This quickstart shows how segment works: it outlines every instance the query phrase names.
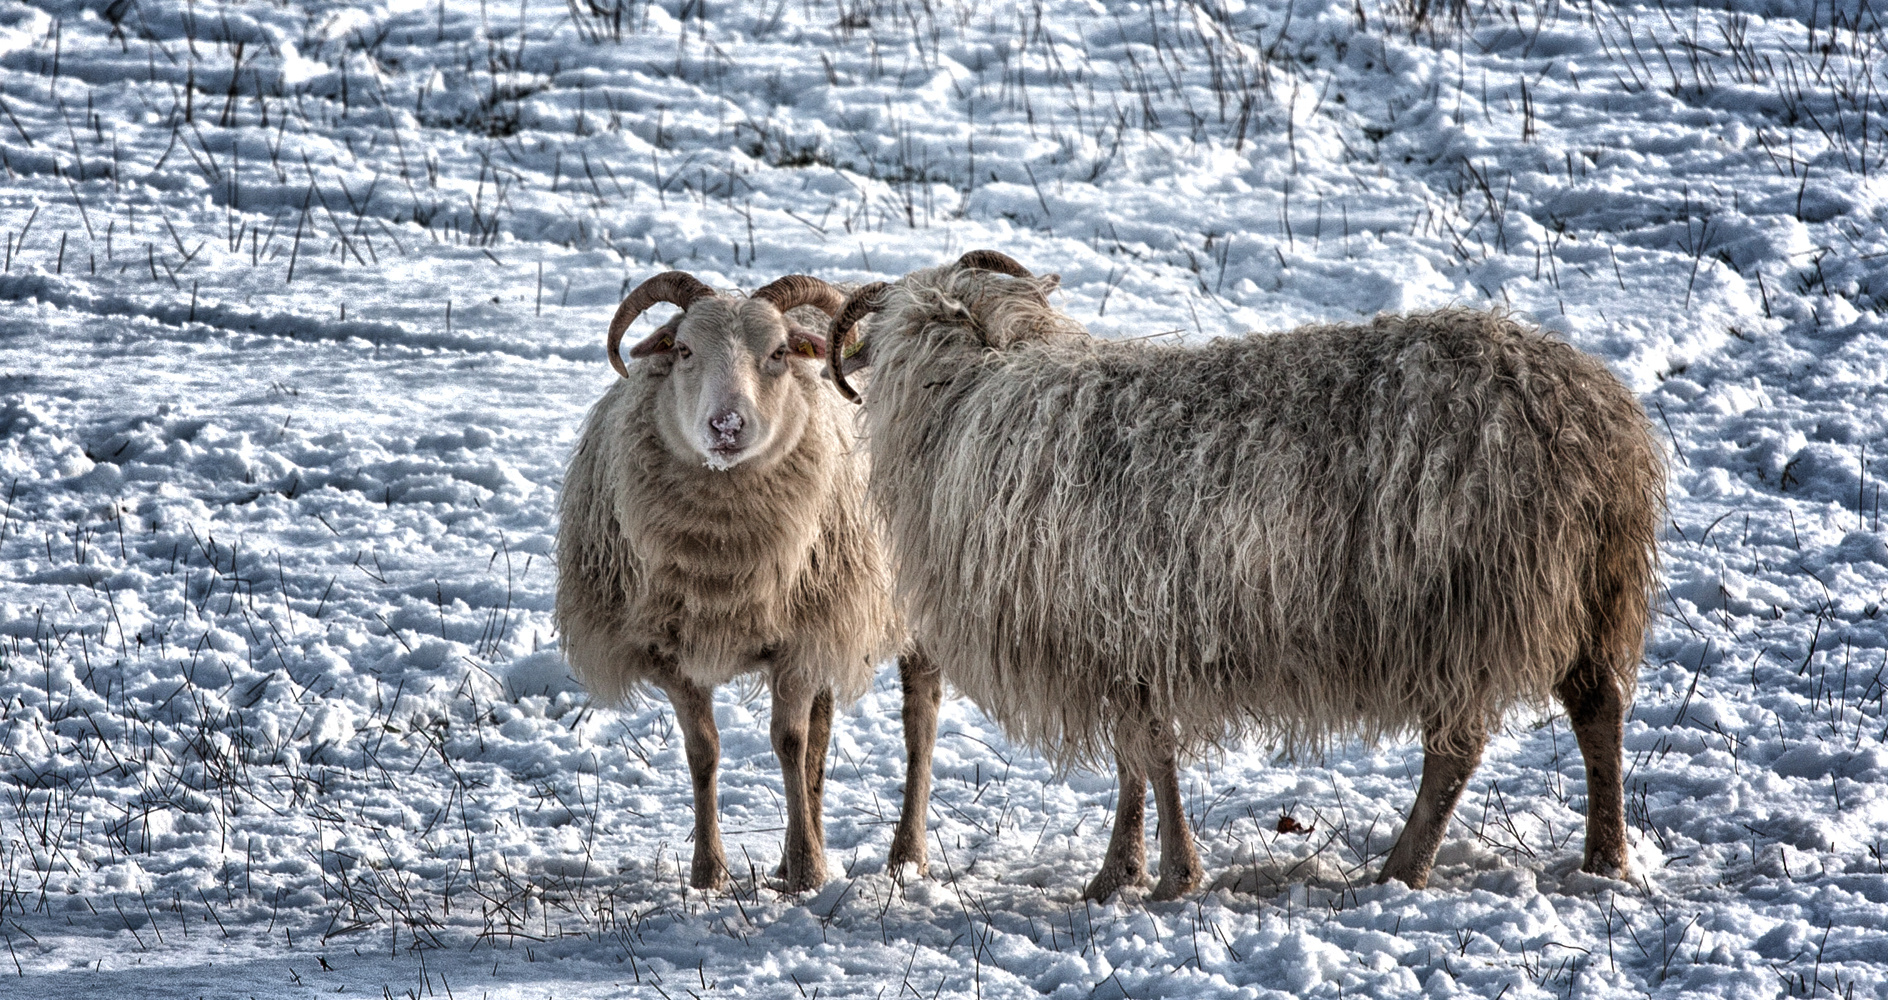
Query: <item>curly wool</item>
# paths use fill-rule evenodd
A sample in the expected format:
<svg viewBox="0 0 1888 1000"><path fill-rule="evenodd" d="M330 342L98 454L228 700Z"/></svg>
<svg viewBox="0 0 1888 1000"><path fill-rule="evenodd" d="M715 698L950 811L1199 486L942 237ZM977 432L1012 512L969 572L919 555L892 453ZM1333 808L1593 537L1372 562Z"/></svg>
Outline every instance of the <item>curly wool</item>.
<svg viewBox="0 0 1888 1000"><path fill-rule="evenodd" d="M1016 737L1063 765L1096 762L1112 749L1139 756L1115 734L1122 720L1171 720L1184 751L1195 754L1230 739L1256 736L1294 749L1427 727L1446 736L1491 728L1513 704L1544 705L1579 657L1593 658L1631 696L1652 590L1664 468L1641 406L1600 361L1498 314L1460 309L1175 346L1097 340L1046 302L1047 283L948 266L913 274L891 288L869 332L874 361L865 407L873 502L886 518L898 592L912 630L956 685Z"/></svg>
<svg viewBox="0 0 1888 1000"><path fill-rule="evenodd" d="M777 662L799 669L818 686L831 685L846 699L868 688L875 664L896 653L901 635L889 596L890 582L876 526L864 508L865 470L855 453L850 415L809 366L795 363L792 374L814 405L798 444L770 469L708 470L698 456L676 456L664 446L651 414L666 381L639 362L592 407L567 471L559 505L558 574L555 618L567 657L588 689L604 703L622 702L656 679L678 670L688 679L709 688Z"/></svg>

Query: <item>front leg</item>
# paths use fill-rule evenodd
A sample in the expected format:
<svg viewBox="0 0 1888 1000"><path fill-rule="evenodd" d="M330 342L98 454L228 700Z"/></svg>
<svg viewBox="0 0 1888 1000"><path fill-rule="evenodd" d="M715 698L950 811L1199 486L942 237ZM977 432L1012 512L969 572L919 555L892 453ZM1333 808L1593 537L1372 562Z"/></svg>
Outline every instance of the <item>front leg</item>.
<svg viewBox="0 0 1888 1000"><path fill-rule="evenodd" d="M1117 766L1119 782L1118 802L1111 836L1101 869L1085 889L1084 899L1105 901L1123 887L1143 883L1146 873L1146 848L1144 836L1145 797L1147 778L1145 770L1126 755L1117 751Z"/></svg>
<svg viewBox="0 0 1888 1000"><path fill-rule="evenodd" d="M814 696L809 712L805 763L806 771L808 807L810 812L810 832L817 849L824 851L823 820L823 795L834 711L834 696L832 687L824 687Z"/></svg>
<svg viewBox="0 0 1888 1000"><path fill-rule="evenodd" d="M896 877L904 865L912 865L920 876L928 872L925 832L932 778L933 758L942 688L941 674L936 666L916 650L899 658L899 668L903 697L902 718L907 756L907 769L900 815L888 855L887 872Z"/></svg>
<svg viewBox="0 0 1888 1000"><path fill-rule="evenodd" d="M718 730L714 719L712 691L678 676L671 676L658 683L673 706L684 737L686 757L691 774L694 802L694 845L690 881L692 888L706 890L723 888L727 880L727 868L718 824L717 783L719 748Z"/></svg>
<svg viewBox="0 0 1888 1000"><path fill-rule="evenodd" d="M776 668L772 678L773 699L770 732L774 749L781 768L786 809L783 890L798 892L816 888L826 881L827 875L821 835L814 830L819 821L810 803L807 772L809 725L815 693L813 686L795 670Z"/></svg>

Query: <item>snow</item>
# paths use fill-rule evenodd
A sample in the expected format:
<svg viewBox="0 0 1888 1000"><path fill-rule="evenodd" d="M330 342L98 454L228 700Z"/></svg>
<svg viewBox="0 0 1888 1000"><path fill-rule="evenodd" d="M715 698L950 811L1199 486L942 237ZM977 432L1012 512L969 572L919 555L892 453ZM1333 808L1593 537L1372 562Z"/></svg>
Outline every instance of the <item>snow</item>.
<svg viewBox="0 0 1888 1000"><path fill-rule="evenodd" d="M1888 547L1878 521L1888 385L1884 32L1867 4L1733 0L1709 10L1640 3L1470 4L1462 26L1412 32L1395 7L1344 0L932 3L279 3L0 1L0 491L0 963L37 996L850 996L1888 996L1888 712ZM784 273L881 280L986 245L1063 276L1062 305L1103 336L1203 337L1456 303L1511 307L1604 359L1640 394L1672 453L1662 592L1627 733L1633 881L1579 873L1584 777L1564 717L1513 716L1469 787L1426 891L1369 883L1412 797L1421 753L1407 740L1307 757L1246 745L1182 775L1211 888L1174 904L1080 902L1114 806L1111 776L1055 773L961 700L946 701L936 763L931 879L892 880L882 865L904 774L897 685L891 671L837 723L826 808L834 882L799 898L768 888L783 819L763 696L739 686L719 692L723 822L740 885L722 896L684 890L690 784L666 704L595 709L564 667L549 622L554 498L581 413L615 376L599 354L605 322L627 285L669 265L748 290Z"/></svg>

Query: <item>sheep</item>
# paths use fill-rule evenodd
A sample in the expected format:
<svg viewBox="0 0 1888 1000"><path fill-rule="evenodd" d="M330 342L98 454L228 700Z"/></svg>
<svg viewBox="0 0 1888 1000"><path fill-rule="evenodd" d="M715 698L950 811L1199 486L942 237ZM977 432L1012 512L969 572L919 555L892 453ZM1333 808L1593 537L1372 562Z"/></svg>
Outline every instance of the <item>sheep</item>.
<svg viewBox="0 0 1888 1000"><path fill-rule="evenodd" d="M1016 738L1065 767L1114 754L1122 793L1104 863L1085 895L1101 900L1144 876L1143 794L1151 774L1159 819L1160 869L1152 899L1174 899L1198 886L1202 869L1182 811L1175 761L1253 736L1295 751L1419 730L1425 751L1420 791L1378 878L1426 886L1450 815L1492 729L1511 705L1565 705L1585 763L1589 794L1584 870L1628 874L1621 767L1624 712L1634 689L1654 578L1665 467L1641 406L1601 362L1504 315L1460 308L1185 345L1096 340L1044 297L1057 284L990 250L856 291L828 328L830 377L857 403L846 374L870 364L861 440L871 457L869 496L885 522L900 610L949 680Z"/></svg>
<svg viewBox="0 0 1888 1000"><path fill-rule="evenodd" d="M620 378L590 410L569 464L559 503L555 621L574 671L599 701L618 704L650 686L666 693L683 731L695 807L691 886L721 889L729 878L715 806L719 743L711 689L744 674L763 673L772 691L771 741L781 765L787 812L785 847L779 873L786 891L811 889L826 881L821 814L824 768L835 695L850 697L868 685L874 664L898 651L904 633L888 598L889 579L876 526L862 509L864 470L853 449L851 419L819 375L825 341L789 316L803 306L831 313L845 297L826 282L802 275L783 277L747 297L716 293L687 273L672 271L648 279L624 298L609 326L607 353ZM888 867L925 869L924 822L941 681L916 652L900 658L910 774ZM622 335L643 311L664 301L684 310L630 349L633 370L619 356Z"/></svg>

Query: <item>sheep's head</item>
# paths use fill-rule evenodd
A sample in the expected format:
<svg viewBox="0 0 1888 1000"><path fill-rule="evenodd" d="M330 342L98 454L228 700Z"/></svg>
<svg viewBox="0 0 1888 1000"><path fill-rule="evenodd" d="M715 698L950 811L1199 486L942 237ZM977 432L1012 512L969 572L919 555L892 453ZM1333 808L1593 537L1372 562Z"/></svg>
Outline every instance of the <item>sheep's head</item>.
<svg viewBox="0 0 1888 1000"><path fill-rule="evenodd" d="M842 394L855 403L861 400L846 377L872 363L872 337L898 335L893 331L859 333L858 324L901 296L923 300L927 315L945 314L952 332L970 331L984 347L1000 349L1016 342L1069 331L1070 322L1049 308L1043 295L1059 281L1059 275L1038 278L1011 257L991 249L968 252L951 265L913 273L893 284L878 282L862 286L847 299L829 324L828 374ZM1015 310L1001 304L1015 295L1027 296L1042 309Z"/></svg>
<svg viewBox="0 0 1888 1000"><path fill-rule="evenodd" d="M665 379L655 396L657 429L672 452L698 457L711 469L727 470L746 463L766 465L795 448L812 411L816 376L811 366L826 357L825 340L784 315L799 306L812 305L831 316L845 297L829 284L806 275L785 276L746 297L718 294L685 272L668 272L645 281L623 301L611 323L608 342L609 359L622 376ZM639 361L634 375L618 355L623 333L642 312L663 301L684 309L629 349L629 357Z"/></svg>

